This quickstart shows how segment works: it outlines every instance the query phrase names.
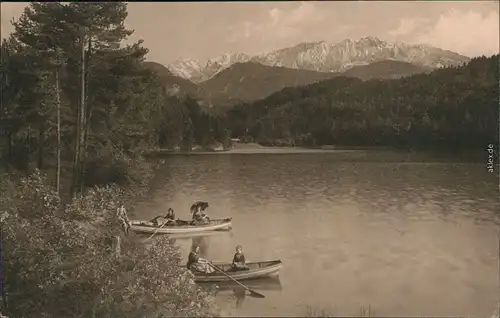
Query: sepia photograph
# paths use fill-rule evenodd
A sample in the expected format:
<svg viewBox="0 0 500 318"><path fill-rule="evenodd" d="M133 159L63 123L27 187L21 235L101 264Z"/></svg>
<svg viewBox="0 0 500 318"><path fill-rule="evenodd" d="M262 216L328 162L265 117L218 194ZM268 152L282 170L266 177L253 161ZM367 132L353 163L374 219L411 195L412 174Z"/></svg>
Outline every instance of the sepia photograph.
<svg viewBox="0 0 500 318"><path fill-rule="evenodd" d="M192 317L471 317L500 318L500 174L499 166L500 78L500 1L327 1L1 2L0 110L0 318L137 318Z"/></svg>

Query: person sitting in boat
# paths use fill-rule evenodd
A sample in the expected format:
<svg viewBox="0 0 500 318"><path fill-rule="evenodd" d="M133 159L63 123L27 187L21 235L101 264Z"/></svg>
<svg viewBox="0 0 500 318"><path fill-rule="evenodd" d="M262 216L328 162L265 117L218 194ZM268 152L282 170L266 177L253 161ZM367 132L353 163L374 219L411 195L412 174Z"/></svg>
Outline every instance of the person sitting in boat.
<svg viewBox="0 0 500 318"><path fill-rule="evenodd" d="M168 220L175 221L175 214L173 209L171 208L169 208L167 213L165 217Z"/></svg>
<svg viewBox="0 0 500 318"><path fill-rule="evenodd" d="M246 264L245 257L242 251L242 247L241 245L237 245L236 249L236 253L234 255L232 263L232 268L235 270L247 270L249 269L247 265Z"/></svg>
<svg viewBox="0 0 500 318"><path fill-rule="evenodd" d="M208 216L205 211L200 208L193 214L193 223L196 224L207 224L211 221L210 220Z"/></svg>
<svg viewBox="0 0 500 318"><path fill-rule="evenodd" d="M169 225L175 225L176 223L175 218L175 214L172 208L169 208L167 214L164 216L158 216L154 218L150 221L154 226L163 226L164 224L168 226Z"/></svg>
<svg viewBox="0 0 500 318"><path fill-rule="evenodd" d="M192 219L192 223L195 224L205 224L209 223L209 218L205 211L207 207L208 209L208 203L206 202L197 202L191 206Z"/></svg>
<svg viewBox="0 0 500 318"><path fill-rule="evenodd" d="M208 206L202 206L201 208L200 215L201 213L201 218L203 219L205 223L209 223L210 221L210 219L206 211L206 208L207 210Z"/></svg>
<svg viewBox="0 0 500 318"><path fill-rule="evenodd" d="M199 254L200 247L196 246L194 250L189 253L187 264L186 263L187 268L193 272L198 272L208 274L210 274L214 272L213 268L206 259L200 257Z"/></svg>

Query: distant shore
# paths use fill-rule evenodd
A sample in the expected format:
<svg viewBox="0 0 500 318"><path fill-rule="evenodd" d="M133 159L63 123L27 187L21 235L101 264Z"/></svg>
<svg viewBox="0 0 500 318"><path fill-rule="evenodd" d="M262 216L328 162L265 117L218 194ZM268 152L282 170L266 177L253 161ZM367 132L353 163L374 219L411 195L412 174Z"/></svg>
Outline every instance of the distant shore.
<svg viewBox="0 0 500 318"><path fill-rule="evenodd" d="M145 157L154 158L159 158L174 155L202 155L261 154L286 154L329 153L362 153L366 152L373 153L389 151L388 152L406 153L408 154L415 153L426 153L432 157L450 160L454 158L460 161L473 162L480 162L484 161L484 152L478 149L465 149L457 151L448 151L441 149L405 149L387 146L352 146L326 145L310 147L300 146L267 146L252 142L247 143L239 142L233 142L231 146L225 149L219 148L195 147L190 151L175 149L155 149L147 151L143 153Z"/></svg>
<svg viewBox="0 0 500 318"><path fill-rule="evenodd" d="M334 152L343 152L377 150L390 150L393 148L387 147L360 147L338 146L328 145L312 147L298 146L272 146L262 145L258 143L251 142L247 143L239 142L233 142L231 147L223 149L221 148L199 147L194 147L191 151L176 149L154 149L146 151L143 154L147 157L159 157L171 155L186 155L190 154L194 155L201 154L247 154L270 153L311 153Z"/></svg>

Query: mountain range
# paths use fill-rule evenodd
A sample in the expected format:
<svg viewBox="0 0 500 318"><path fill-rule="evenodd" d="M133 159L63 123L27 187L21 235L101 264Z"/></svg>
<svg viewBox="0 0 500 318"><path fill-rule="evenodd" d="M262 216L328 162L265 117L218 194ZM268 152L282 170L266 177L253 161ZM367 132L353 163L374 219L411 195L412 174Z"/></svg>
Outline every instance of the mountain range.
<svg viewBox="0 0 500 318"><path fill-rule="evenodd" d="M253 56L242 53L228 53L210 60L203 67L198 61L191 59L178 60L167 66L172 74L197 83L205 81L222 71L237 63L254 62L269 66L285 67L293 69L308 70L322 72L343 72L357 66L367 65L371 63L390 60L410 63L428 69L462 65L470 60L468 57L446 50L423 44L412 45L401 42L388 42L375 37L365 37L358 40L347 39L335 44L328 43L324 41L303 43L287 48L280 49L269 53Z"/></svg>
<svg viewBox="0 0 500 318"><path fill-rule="evenodd" d="M198 100L201 105L207 107L222 107L251 102L265 98L273 93L288 87L307 85L339 76L352 77L364 80L375 79L390 79L430 72L437 68L462 65L471 59L453 52L425 45L411 45L400 42L392 43L371 37L366 37L356 41L346 40L334 45L323 42L302 43L292 47L253 57L243 53L227 53L217 58L212 59L203 67L196 61L191 59L179 60L167 66L154 62L144 62L147 67L157 72L163 80L170 95L188 95Z"/></svg>

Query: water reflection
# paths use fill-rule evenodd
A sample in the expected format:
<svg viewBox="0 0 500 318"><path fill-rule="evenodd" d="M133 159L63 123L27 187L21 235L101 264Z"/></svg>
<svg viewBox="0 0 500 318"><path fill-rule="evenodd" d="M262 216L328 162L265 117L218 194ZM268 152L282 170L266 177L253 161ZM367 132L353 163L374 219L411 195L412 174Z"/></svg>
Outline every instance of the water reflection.
<svg viewBox="0 0 500 318"><path fill-rule="evenodd" d="M230 282L204 283L198 283L201 287L209 289L213 288L215 284L217 287L217 297L232 297L235 301L235 308L241 308L246 298L251 298L248 291L244 288L234 282L228 281ZM262 278L250 280L242 281L240 282L250 289L265 295L267 295L271 292L274 293L282 291L282 287L281 282L278 278L275 277L271 278Z"/></svg>

